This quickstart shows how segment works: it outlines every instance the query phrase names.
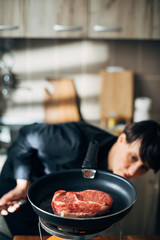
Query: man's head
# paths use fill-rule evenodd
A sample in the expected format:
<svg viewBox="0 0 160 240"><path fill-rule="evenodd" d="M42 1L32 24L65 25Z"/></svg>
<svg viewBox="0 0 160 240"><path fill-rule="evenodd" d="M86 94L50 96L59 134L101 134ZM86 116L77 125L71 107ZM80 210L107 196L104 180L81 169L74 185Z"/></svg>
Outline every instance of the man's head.
<svg viewBox="0 0 160 240"><path fill-rule="evenodd" d="M108 169L119 175L129 179L132 178L141 176L145 174L148 170L152 168L156 173L160 168L160 125L153 121L141 121L143 122L133 123L129 125L124 129L123 133L121 133L116 142L112 147L109 153L108 160Z"/></svg>
<svg viewBox="0 0 160 240"><path fill-rule="evenodd" d="M140 140L140 148L139 153L141 158L144 163L148 163L148 164L156 173L160 168L160 126L157 122L149 120L148 120L140 122L134 123L133 123L127 126L124 130L125 136L126 134L126 139L129 144L132 143L137 140Z"/></svg>

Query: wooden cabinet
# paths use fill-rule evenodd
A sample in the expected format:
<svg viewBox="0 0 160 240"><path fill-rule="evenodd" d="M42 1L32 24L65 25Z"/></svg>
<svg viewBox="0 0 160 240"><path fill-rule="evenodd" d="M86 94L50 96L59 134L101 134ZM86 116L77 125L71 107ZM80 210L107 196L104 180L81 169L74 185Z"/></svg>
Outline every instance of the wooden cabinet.
<svg viewBox="0 0 160 240"><path fill-rule="evenodd" d="M152 1L144 0L138 1L140 0L120 0L122 1L116 0L89 0L88 29L88 37L95 38L101 38L101 39L105 38L126 39L149 39L151 36L151 31L150 27L151 23L151 7Z"/></svg>
<svg viewBox="0 0 160 240"><path fill-rule="evenodd" d="M25 0L25 36L30 37L51 38L49 37L58 38L78 38L86 36L86 25L87 9L86 0L44 0Z"/></svg>
<svg viewBox="0 0 160 240"><path fill-rule="evenodd" d="M23 0L0 0L0 37L19 37L23 36Z"/></svg>
<svg viewBox="0 0 160 240"><path fill-rule="evenodd" d="M0 37L17 37L40 38L67 38L116 39L160 39L160 0L115 0L44 0L0 0ZM10 26L19 26L11 31ZM7 26L9 30L3 30L3 26Z"/></svg>

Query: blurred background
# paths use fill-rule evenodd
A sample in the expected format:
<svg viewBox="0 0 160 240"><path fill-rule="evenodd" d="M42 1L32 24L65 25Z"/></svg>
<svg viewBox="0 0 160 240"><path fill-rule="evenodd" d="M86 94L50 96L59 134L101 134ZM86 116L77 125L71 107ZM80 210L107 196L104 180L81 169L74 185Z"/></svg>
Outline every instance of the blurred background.
<svg viewBox="0 0 160 240"><path fill-rule="evenodd" d="M81 0L0 0L0 167L5 163L7 149L17 136L20 127L35 122L60 123L60 122L84 120L92 124L112 132L118 135L129 122L135 122L150 119L160 122L160 0ZM137 202L129 215L120 222L123 234L159 234L160 218L160 175L149 172L143 178L133 180L138 192ZM119 230L115 229L108 234L116 234Z"/></svg>

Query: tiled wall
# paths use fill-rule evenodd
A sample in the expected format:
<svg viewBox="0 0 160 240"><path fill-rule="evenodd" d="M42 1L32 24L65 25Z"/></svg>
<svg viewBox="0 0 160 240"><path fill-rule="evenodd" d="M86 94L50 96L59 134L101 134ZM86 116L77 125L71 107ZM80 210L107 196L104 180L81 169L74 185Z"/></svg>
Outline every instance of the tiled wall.
<svg viewBox="0 0 160 240"><path fill-rule="evenodd" d="M109 66L121 66L134 72L135 76L135 98L143 96L148 97L152 99L151 118L160 122L160 96L159 92L160 88L160 41L144 41L122 40L64 40L42 39L15 39L12 48L15 58L15 62L13 70L21 84L25 82L37 82L37 86L39 85L48 78L68 77L73 79L75 83L76 89L81 101L81 112L84 119L90 121L99 121L100 117L99 97L100 91L100 82L99 71ZM12 111L14 106L12 104Z"/></svg>

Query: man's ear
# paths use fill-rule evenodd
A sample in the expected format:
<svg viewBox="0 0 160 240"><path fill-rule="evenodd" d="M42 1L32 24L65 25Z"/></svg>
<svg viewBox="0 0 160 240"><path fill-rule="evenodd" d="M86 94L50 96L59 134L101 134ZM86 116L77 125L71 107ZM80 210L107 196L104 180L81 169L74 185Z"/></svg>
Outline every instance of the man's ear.
<svg viewBox="0 0 160 240"><path fill-rule="evenodd" d="M126 134L125 133L121 133L118 138L117 141L120 143L125 143L126 141Z"/></svg>

